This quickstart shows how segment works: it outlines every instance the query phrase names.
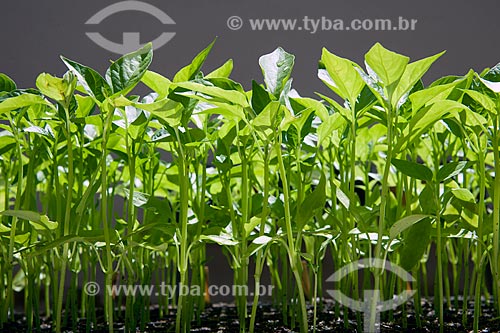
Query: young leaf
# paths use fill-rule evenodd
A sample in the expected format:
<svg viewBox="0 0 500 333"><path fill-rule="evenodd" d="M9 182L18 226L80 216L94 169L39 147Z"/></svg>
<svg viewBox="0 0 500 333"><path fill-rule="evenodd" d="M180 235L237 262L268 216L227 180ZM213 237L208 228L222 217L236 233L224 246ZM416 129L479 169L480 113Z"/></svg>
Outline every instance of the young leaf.
<svg viewBox="0 0 500 333"><path fill-rule="evenodd" d="M297 218L297 227L300 231L304 226L313 216L316 210L319 209L324 208L326 200L326 177L322 172L320 180L318 184L311 194L306 196L305 200L301 203Z"/></svg>
<svg viewBox="0 0 500 333"><path fill-rule="evenodd" d="M251 101L252 107L255 112L257 115L261 113L264 109L271 101L271 99L268 92L260 85L256 82L257 81L252 80L252 96Z"/></svg>
<svg viewBox="0 0 500 333"><path fill-rule="evenodd" d="M36 230L47 230L45 229L53 230L57 229L58 223L50 221L46 215L42 215L37 212L21 210L9 210L1 212L0 211L0 215L14 217L25 220L30 221L30 222Z"/></svg>
<svg viewBox="0 0 500 333"><path fill-rule="evenodd" d="M397 236L410 227L426 218L430 216L428 215L422 215L416 214L418 215L411 215L403 218L394 223L390 229L389 233L390 235L390 239L395 239Z"/></svg>
<svg viewBox="0 0 500 333"><path fill-rule="evenodd" d="M70 71L74 73L77 78L79 83L89 95L96 99L97 101L102 103L106 98L110 96L112 92L111 88L103 77L97 72L91 68L85 66L61 56L62 61L63 61Z"/></svg>
<svg viewBox="0 0 500 333"><path fill-rule="evenodd" d="M213 78L229 78L230 74L232 73L233 67L233 61L234 60L230 59L229 60L225 62L222 66L213 71L205 76L206 79Z"/></svg>
<svg viewBox="0 0 500 333"><path fill-rule="evenodd" d="M76 87L76 82L74 74L70 71L62 78L58 78L46 73L43 73L39 75L36 81L37 88L46 96L64 105L69 106L73 98L74 91Z"/></svg>
<svg viewBox="0 0 500 333"><path fill-rule="evenodd" d="M407 65L393 96L392 104L397 105L401 98L410 91L413 87L422 77L428 70L433 63L445 53L444 50L443 52L411 63Z"/></svg>
<svg viewBox="0 0 500 333"><path fill-rule="evenodd" d="M376 43L368 52L365 56L365 60L368 66L374 71L386 88L390 88L390 86L398 83L404 72L409 61L409 58L391 51L383 47L380 43Z"/></svg>
<svg viewBox="0 0 500 333"><path fill-rule="evenodd" d="M424 165L409 161L393 158L391 162L399 171L408 176L414 178L427 181L432 181L433 175L432 171Z"/></svg>
<svg viewBox="0 0 500 333"><path fill-rule="evenodd" d="M494 101L489 97L485 94L472 90L464 90L464 92L481 105L484 109L493 113L496 114L496 106Z"/></svg>
<svg viewBox="0 0 500 333"><path fill-rule="evenodd" d="M432 227L430 219L425 219L411 226L403 241L403 246L399 250L401 260L400 261L400 266L407 271L411 270L418 264L428 247L430 240L431 231Z"/></svg>
<svg viewBox="0 0 500 333"><path fill-rule="evenodd" d="M259 60L259 64L262 70L267 88L269 92L278 98L283 90L287 81L289 80L294 64L295 56L286 52L285 50L280 47L276 49L276 50L269 54L261 56Z"/></svg>
<svg viewBox="0 0 500 333"><path fill-rule="evenodd" d="M224 246L234 246L240 244L236 241L232 240L229 236L221 235L201 235L199 240L207 240L218 244Z"/></svg>
<svg viewBox="0 0 500 333"><path fill-rule="evenodd" d="M440 168L437 174L437 181L439 182L443 182L459 174L462 170L468 166L468 162L464 161L460 161L458 162L452 162L445 165Z"/></svg>
<svg viewBox="0 0 500 333"><path fill-rule="evenodd" d="M348 100L352 106L354 105L358 96L366 84L356 69L356 64L349 60L339 57L329 52L327 49L323 48L321 61L333 81L337 93L344 99Z"/></svg>
<svg viewBox="0 0 500 333"><path fill-rule="evenodd" d="M481 78L481 82L489 89L495 93L500 93L500 82L495 82L489 81L485 79Z"/></svg>
<svg viewBox="0 0 500 333"><path fill-rule="evenodd" d="M451 192L455 198L456 198L461 201L472 203L475 203L476 201L474 195L467 189L463 188L460 188L456 189L452 189Z"/></svg>
<svg viewBox="0 0 500 333"><path fill-rule="evenodd" d="M0 73L0 93L5 92L11 92L17 89L17 87L15 83L11 78L6 75L2 73Z"/></svg>
<svg viewBox="0 0 500 333"><path fill-rule="evenodd" d="M21 108L30 106L35 105L45 105L54 108L52 104L47 101L42 97L38 95L30 94L22 94L15 97L9 98L0 103L0 114L16 110Z"/></svg>
<svg viewBox="0 0 500 333"><path fill-rule="evenodd" d="M313 110L316 115L324 122L325 121L329 118L329 114L327 109L326 108L321 102L311 98L296 97L298 98L290 98L290 103L295 111L297 105L298 105L302 108L301 112L302 111L309 108Z"/></svg>
<svg viewBox="0 0 500 333"><path fill-rule="evenodd" d="M214 86L207 86L199 83L193 82L182 82L175 85L193 92L197 92L214 97L214 98L221 99L227 102L245 107L249 106L246 95L236 90L227 90ZM189 97L195 97L194 95Z"/></svg>
<svg viewBox="0 0 500 333"><path fill-rule="evenodd" d="M169 88L172 82L167 78L155 72L148 70L144 75L141 80L144 84L150 88L158 94L158 99L164 99L169 93Z"/></svg>
<svg viewBox="0 0 500 333"><path fill-rule="evenodd" d="M137 83L139 83L145 73L150 65L153 57L152 44L148 43L142 48L134 52L125 55L113 63L107 71L105 77L108 84L112 89L114 95L122 94L125 95L133 89Z"/></svg>
<svg viewBox="0 0 500 333"><path fill-rule="evenodd" d="M173 82L177 83L178 82L190 81L190 80L194 79L199 72L206 59L212 48L215 43L214 39L210 44L195 57L190 64L181 69L174 77Z"/></svg>

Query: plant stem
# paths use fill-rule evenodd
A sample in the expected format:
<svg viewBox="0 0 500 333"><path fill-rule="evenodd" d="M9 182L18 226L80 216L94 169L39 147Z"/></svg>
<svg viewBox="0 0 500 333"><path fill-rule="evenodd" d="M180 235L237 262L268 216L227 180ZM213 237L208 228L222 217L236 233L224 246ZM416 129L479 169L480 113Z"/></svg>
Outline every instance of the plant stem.
<svg viewBox="0 0 500 333"><path fill-rule="evenodd" d="M380 208L378 228L378 238L375 251L375 258L381 258L382 252L382 239L385 229L386 211L389 193L388 180L392 158L393 140L393 112L392 108L389 104L386 108L387 114L387 152L382 182L382 187L380 199ZM371 302L370 309L370 314L369 331L375 331L376 312L377 302L378 300L374 297ZM382 272L376 270L374 276L374 290L380 290L380 280Z"/></svg>
<svg viewBox="0 0 500 333"><path fill-rule="evenodd" d="M293 235L292 224L291 219L289 187L285 167L283 160L281 146L282 140L282 136L278 134L278 141L276 145L276 151L278 162L280 175L282 180L283 186L285 217L285 223L287 235L290 265L295 278L296 284L298 291L301 308L301 332L306 333L308 329L306 306L305 297L303 289L299 265L301 263L299 255L296 250Z"/></svg>
<svg viewBox="0 0 500 333"><path fill-rule="evenodd" d="M13 291L12 287L13 279L13 263L14 259L13 255L14 245L18 219L13 216L10 232L8 254L8 261L6 265L7 279L7 297L4 304L4 312L8 315L5 317L14 319L14 314ZM18 162L18 175L16 195L15 208L17 211L21 206L21 202L23 182L24 175L23 174L22 150L19 136L10 115L8 115L9 120L16 143L16 150Z"/></svg>
<svg viewBox="0 0 500 333"><path fill-rule="evenodd" d="M105 303L106 319L108 323L108 329L110 333L113 333L113 302L111 292L113 269L113 264L111 252L111 243L110 232L111 226L108 221L108 198L107 159L107 141L113 115L113 110L107 110L102 138L102 158L103 160L101 166L101 216L105 241L106 261L105 284Z"/></svg>
<svg viewBox="0 0 500 333"><path fill-rule="evenodd" d="M499 125L500 117L496 117L495 120L493 144L494 165L495 175L494 179L493 204L493 261L492 265L494 278L493 279L495 282L494 289L496 297L496 302L497 312L500 316L500 258L499 254L500 248L500 154L498 140L500 139L499 134L500 134Z"/></svg>
<svg viewBox="0 0 500 333"><path fill-rule="evenodd" d="M64 225L63 236L69 235L69 229L71 221L71 211L72 195L74 183L74 173L73 152L73 148L71 134L71 127L69 111L67 107L64 108L66 119L66 131L68 158L68 187L66 201ZM67 264L69 253L69 243L66 242L63 246L61 270L59 284L59 288L56 312L56 330L58 333L62 330L61 324L62 306L63 302Z"/></svg>
<svg viewBox="0 0 500 333"><path fill-rule="evenodd" d="M266 259L263 255L263 249L257 252L257 257L255 267L254 280L255 282L254 295L251 312L249 331L250 333L254 333L255 325L256 315L258 304L260 289L260 280L263 268L263 261ZM263 199L263 207L261 215L261 220L259 232L259 236L263 236L265 231L265 227L268 215L269 187L269 149L267 144L265 148L264 159L264 173L263 180L264 178Z"/></svg>
<svg viewBox="0 0 500 333"><path fill-rule="evenodd" d="M187 156L185 155L180 137L177 128L175 131L179 146L178 166L179 172L180 209L179 225L181 226L180 243L179 271L180 275L180 292L177 306L176 325L176 332L187 332L189 321L185 313L184 306L186 302L182 291L187 285L188 253L187 254L188 242L188 203L189 197L188 193L189 183L189 166L186 160ZM182 320L184 325L182 325Z"/></svg>

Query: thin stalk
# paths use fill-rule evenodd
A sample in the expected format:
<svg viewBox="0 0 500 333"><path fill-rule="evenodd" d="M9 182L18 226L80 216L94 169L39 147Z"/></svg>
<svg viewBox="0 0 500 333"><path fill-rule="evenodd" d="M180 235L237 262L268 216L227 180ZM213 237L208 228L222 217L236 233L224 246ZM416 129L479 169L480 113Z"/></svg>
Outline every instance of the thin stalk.
<svg viewBox="0 0 500 333"><path fill-rule="evenodd" d="M113 302L111 292L113 269L113 264L111 250L110 225L108 221L108 197L107 160L107 141L113 115L112 111L108 110L105 120L105 124L102 137L102 151L101 178L101 216L105 242L106 261L105 284L106 285L105 292L105 305L106 319L108 323L108 329L110 333L113 333Z"/></svg>
<svg viewBox="0 0 500 333"><path fill-rule="evenodd" d="M497 308L497 312L500 316L500 258L499 254L500 248L500 156L499 145L498 143L500 131L499 132L500 124L499 126L500 117L496 117L495 119L493 147L494 163L495 176L494 179L493 204L493 252L492 265L495 284L494 289L496 297L497 298L495 303Z"/></svg>
<svg viewBox="0 0 500 333"><path fill-rule="evenodd" d="M475 298L474 314L474 318L473 327L474 333L477 333L479 328L479 318L481 311L481 300L480 293L476 293ZM482 259L477 258L478 262L479 269L478 272L478 276L476 280L476 289L480 289L482 284L485 260L488 252L485 251L481 258Z"/></svg>
<svg viewBox="0 0 500 333"><path fill-rule="evenodd" d="M282 140L282 136L278 134L278 142L276 145L276 150L279 168L280 173L283 185L285 216L285 222L287 235L289 258L291 268L296 281L296 285L298 290L301 309L301 332L306 333L308 329L306 306L305 297L302 284L300 270L300 259L297 254L294 243L290 207L289 199L290 200L289 188L285 166L283 160L281 146Z"/></svg>
<svg viewBox="0 0 500 333"><path fill-rule="evenodd" d="M71 134L71 127L69 111L67 107L64 107L66 118L66 130L65 130L68 155L68 174L67 178L68 182L68 188L67 192L64 225L63 236L69 235L69 229L71 221L71 211L72 195L74 183L74 172L73 149ZM66 272L69 253L69 243L66 242L63 246L61 269L56 313L56 332L61 332L61 323L62 307L64 295Z"/></svg>
<svg viewBox="0 0 500 333"><path fill-rule="evenodd" d="M260 281L263 268L264 261L263 250L259 250L256 255L257 259L256 260L254 278L255 285L254 292L254 296L252 305L249 329L249 333L254 333L256 316L257 309L258 305L260 288ZM270 175L269 168L269 149L266 144L264 155L264 173L263 180L264 178L263 199L263 207L261 215L261 220L259 232L259 236L263 236L265 231L265 226L267 219L268 214L269 188L269 179Z"/></svg>
<svg viewBox="0 0 500 333"><path fill-rule="evenodd" d="M241 189L242 193L241 197L242 203L241 207L242 211L240 230L241 230L240 235L241 239L240 246L241 250L240 255L241 264L240 262L239 286L246 286L248 283L248 258L246 258L247 246L246 234L244 226L248 222L250 213L249 210L249 193L248 160L246 155L242 153L242 187ZM247 313L247 295L237 295L239 307L237 308L240 315L240 331L245 332Z"/></svg>
<svg viewBox="0 0 500 333"><path fill-rule="evenodd" d="M444 326L444 307L443 300L444 302L443 273L442 245L442 229L440 217L441 214L439 206L436 211L436 225L437 235L436 233L437 240L436 244L437 262L437 277L438 281L437 285L439 298L437 302L439 305L439 314L440 332L443 332ZM435 195L435 201L439 203L439 184L436 184ZM436 169L439 167L437 164Z"/></svg>
<svg viewBox="0 0 500 333"><path fill-rule="evenodd" d="M188 247L188 203L189 197L188 193L189 183L189 167L186 160L187 156L185 155L180 137L177 128L175 131L179 146L179 152L178 163L179 173L178 171L180 182L179 181L180 203L180 218L179 222L181 229L180 238L179 274L180 272L180 291L187 285L188 255L187 251ZM185 310L183 309L186 302L185 295L181 292L178 299L176 321L176 332L186 332L188 328L189 318L186 318Z"/></svg>
<svg viewBox="0 0 500 333"><path fill-rule="evenodd" d="M469 290L468 292L469 284L469 261L470 259L469 254L470 250L469 248L470 246L468 241L466 241L464 246L465 246L463 257L464 265L464 279L463 290L462 319L462 323L465 327L467 324L467 314L469 295Z"/></svg>
<svg viewBox="0 0 500 333"><path fill-rule="evenodd" d="M10 232L8 254L8 261L6 265L7 277L7 298L4 304L4 311L7 315L7 318L11 317L12 320L14 315L13 291L12 287L13 279L13 263L14 259L13 254L15 237L18 219L13 216ZM23 173L22 150L19 136L10 115L8 115L9 120L16 143L16 150L18 162L18 175L16 195L15 208L17 211L21 206L21 200L23 184Z"/></svg>
<svg viewBox="0 0 500 333"><path fill-rule="evenodd" d="M386 215L386 211L389 193L388 180L392 158L393 134L393 111L391 106L387 106L387 152L382 182L382 187L380 201L380 208L378 228L378 238L375 251L375 258L381 258L382 252L382 237L385 230ZM370 305L370 313L369 330L375 331L376 312L377 302L378 300L374 297ZM374 290L380 290L380 281L382 272L376 271L374 275Z"/></svg>

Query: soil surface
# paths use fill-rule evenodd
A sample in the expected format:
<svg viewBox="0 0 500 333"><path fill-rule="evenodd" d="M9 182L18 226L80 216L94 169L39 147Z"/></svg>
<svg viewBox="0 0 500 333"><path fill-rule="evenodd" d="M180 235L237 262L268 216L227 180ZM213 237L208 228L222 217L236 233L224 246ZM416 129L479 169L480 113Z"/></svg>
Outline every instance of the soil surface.
<svg viewBox="0 0 500 333"><path fill-rule="evenodd" d="M422 306L421 327L418 327L414 309L411 303L406 304L406 313L405 317L401 306L393 314L393 319L389 321L386 313L382 314L380 332L439 332L439 324L431 301L422 300ZM193 322L191 332L222 333L228 333L239 332L239 325L235 306L223 303L208 306L202 314L200 323ZM325 302L322 310L318 312L316 332L320 333L327 332L362 332L362 322L358 322L356 313L349 311L348 316L348 324L344 324L342 311L339 319L335 314L335 306L333 302ZM282 313L269 305L260 305L258 309L255 332L263 332L284 333L299 332L299 328L289 329L290 325L284 325ZM468 304L467 319L467 325L463 325L462 319L463 313L460 299L458 303L459 307L455 308L453 303L451 307L445 311L444 317L445 323L444 332L472 332L473 314L473 303ZM479 323L481 333L495 333L500 332L500 318L496 316L492 301L483 301L481 317ZM160 319L156 308L151 308L151 320L142 331L138 329L136 332L174 332L175 317L174 313ZM89 330L85 319L78 319L77 330L68 329L64 332L87 332L102 333L108 332L107 326L103 324ZM20 315L16 321L6 324L0 331L12 333L17 332L28 332L24 319ZM50 322L44 321L38 332L52 332L52 327ZM115 332L125 332L123 324L116 323ZM309 307L309 318L311 324L313 309Z"/></svg>

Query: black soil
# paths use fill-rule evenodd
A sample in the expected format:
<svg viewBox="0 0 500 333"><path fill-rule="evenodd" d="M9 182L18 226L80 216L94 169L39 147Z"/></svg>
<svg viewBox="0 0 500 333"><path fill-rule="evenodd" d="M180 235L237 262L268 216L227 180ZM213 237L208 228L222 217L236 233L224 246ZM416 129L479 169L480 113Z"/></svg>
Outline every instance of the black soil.
<svg viewBox="0 0 500 333"><path fill-rule="evenodd" d="M406 312L405 316L401 306L393 313L393 319L389 321L385 312L382 316L380 332L439 332L439 323L432 303L424 300L422 306L421 327L418 327L414 309L411 304L406 304ZM201 315L199 323L193 321L191 332L222 333L239 332L239 324L235 306L221 303L208 306ZM333 302L325 302L322 310L318 312L316 332L362 332L362 322L358 323L356 314L349 310L348 317L348 324L344 323L342 310L339 319L335 314L335 307ZM259 305L256 324L255 332L267 332L280 333L299 332L299 328L290 329L290 325L284 325L282 313L269 305ZM445 310L444 317L445 324L444 332L472 332L473 314L473 303L469 304L467 312L467 323L464 327L463 320L462 302L458 300L458 309L453 306ZM493 303L482 301L482 311L479 323L479 331L485 333L500 332L500 318L496 316ZM151 320L142 331L138 328L136 332L174 332L175 313L159 319L157 308L152 308L150 314ZM103 324L90 329L85 319L79 319L76 330L68 329L64 332L90 332L101 333L108 332L108 328ZM28 332L24 319L20 316L16 321L4 325L0 332ZM44 321L38 332L52 332L51 322ZM125 332L125 327L118 322L115 326L115 332ZM312 307L309 307L309 313L310 325L312 322Z"/></svg>

